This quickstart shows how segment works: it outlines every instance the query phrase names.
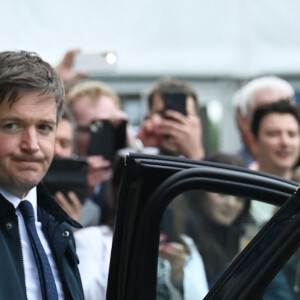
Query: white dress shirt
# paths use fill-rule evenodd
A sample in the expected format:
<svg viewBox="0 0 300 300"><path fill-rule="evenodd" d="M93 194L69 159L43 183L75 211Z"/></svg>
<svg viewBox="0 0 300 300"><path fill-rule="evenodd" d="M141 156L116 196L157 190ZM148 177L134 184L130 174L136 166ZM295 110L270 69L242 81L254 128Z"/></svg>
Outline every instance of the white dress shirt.
<svg viewBox="0 0 300 300"><path fill-rule="evenodd" d="M23 259L24 263L25 281L26 288L27 292L27 298L31 300L41 300L42 298L40 286L39 281L39 277L37 268L30 242L26 229L22 214L18 208L19 203L23 200L27 200L31 202L34 210L34 215L37 232L48 258L52 271L54 277L57 290L58 294L60 300L64 300L64 296L63 291L56 264L53 257L52 252L50 248L47 240L41 228L41 223L37 219L37 197L36 188L31 189L24 199L21 199L4 190L4 189L0 187L0 192L7 200L13 204L16 209L16 214L18 218L19 229L21 241Z"/></svg>

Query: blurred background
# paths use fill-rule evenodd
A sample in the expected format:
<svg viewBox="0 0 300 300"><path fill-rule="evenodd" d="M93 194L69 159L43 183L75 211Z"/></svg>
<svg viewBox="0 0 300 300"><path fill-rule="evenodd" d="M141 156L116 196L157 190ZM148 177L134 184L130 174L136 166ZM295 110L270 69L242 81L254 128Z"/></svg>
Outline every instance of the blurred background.
<svg viewBox="0 0 300 300"><path fill-rule="evenodd" d="M36 52L55 67L67 51L78 47L82 53L101 55L102 62L97 69L90 73L89 78L97 78L110 85L121 97L123 109L127 112L136 131L147 110L146 99L147 92L161 77L170 76L183 79L191 83L198 93L204 130L204 143L207 151L220 150L232 152L240 148L240 140L236 129L232 104L232 96L237 89L248 80L259 75L277 75L287 80L295 87L298 100L300 91L300 0L294 0L212 0L208 1L200 0L157 0L145 1L129 0L125 1L119 0L102 1L96 0L67 0L61 1L15 0L5 1L1 0L0 5L0 29L1 37L0 50L27 50Z"/></svg>

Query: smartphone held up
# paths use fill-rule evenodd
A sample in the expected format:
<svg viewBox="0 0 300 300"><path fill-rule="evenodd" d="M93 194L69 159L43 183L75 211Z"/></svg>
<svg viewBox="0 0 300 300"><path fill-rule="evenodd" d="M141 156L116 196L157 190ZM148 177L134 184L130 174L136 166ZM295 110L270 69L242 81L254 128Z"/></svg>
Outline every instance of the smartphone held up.
<svg viewBox="0 0 300 300"><path fill-rule="evenodd" d="M63 158L55 157L52 162L47 173L43 180L44 184L53 196L57 191L63 193L66 198L69 191L74 192L77 196L82 204L85 202L87 195L88 190L87 183L87 176L88 168L86 160L84 157L68 158Z"/></svg>
<svg viewBox="0 0 300 300"><path fill-rule="evenodd" d="M121 149L126 147L127 143L127 120L122 120L118 125L114 125L108 120L93 120L90 125L90 138L88 146L88 155L101 155L112 163L116 154L117 150Z"/></svg>
<svg viewBox="0 0 300 300"><path fill-rule="evenodd" d="M117 55L115 52L109 51L111 52L93 53L87 53L79 52L75 54L73 65L73 70L76 74L78 72L88 74L90 75L102 73L112 72L116 70L117 60Z"/></svg>
<svg viewBox="0 0 300 300"><path fill-rule="evenodd" d="M184 91L177 89L169 89L171 90L166 90L162 93L162 97L164 102L164 111L169 110L174 110L179 112L184 115L187 115L186 107L186 103L187 95Z"/></svg>

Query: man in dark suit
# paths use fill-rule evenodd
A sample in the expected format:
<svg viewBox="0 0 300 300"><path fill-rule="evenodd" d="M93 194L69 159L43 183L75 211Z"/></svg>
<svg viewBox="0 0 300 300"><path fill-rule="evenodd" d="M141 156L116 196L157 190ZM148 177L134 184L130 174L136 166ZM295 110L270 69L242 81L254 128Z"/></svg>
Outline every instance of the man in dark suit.
<svg viewBox="0 0 300 300"><path fill-rule="evenodd" d="M23 51L6 51L0 53L0 203L0 260L1 272L0 281L1 299L84 299L79 273L77 267L78 261L75 251L75 245L71 226L80 227L60 207L40 182L47 171L52 160L54 151L56 126L61 114L63 104L64 90L62 82L52 67L34 53Z"/></svg>

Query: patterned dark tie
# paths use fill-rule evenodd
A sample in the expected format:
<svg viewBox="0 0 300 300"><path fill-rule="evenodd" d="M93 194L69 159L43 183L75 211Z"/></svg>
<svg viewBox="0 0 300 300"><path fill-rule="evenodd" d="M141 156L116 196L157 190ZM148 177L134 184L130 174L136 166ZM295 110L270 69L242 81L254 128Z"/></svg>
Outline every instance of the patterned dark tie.
<svg viewBox="0 0 300 300"><path fill-rule="evenodd" d="M58 300L58 296L54 278L52 272L47 256L39 238L37 232L35 225L34 217L34 213L32 205L28 200L22 200L18 207L22 213L27 231L30 241L32 248L38 271L41 287L42 295L44 300Z"/></svg>

